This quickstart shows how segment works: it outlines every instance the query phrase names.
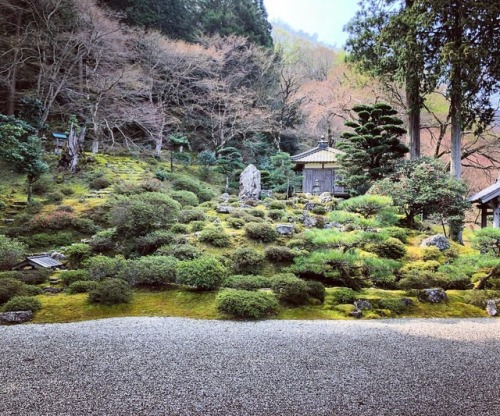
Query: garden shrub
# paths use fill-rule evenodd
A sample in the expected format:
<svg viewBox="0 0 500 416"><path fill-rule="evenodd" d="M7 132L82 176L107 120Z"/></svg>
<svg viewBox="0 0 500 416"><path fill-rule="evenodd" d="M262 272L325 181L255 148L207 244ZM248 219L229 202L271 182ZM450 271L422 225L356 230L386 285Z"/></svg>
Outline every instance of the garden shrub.
<svg viewBox="0 0 500 416"><path fill-rule="evenodd" d="M265 248L265 255L268 260L272 262L281 263L287 263L292 262L295 257L300 253L299 251L285 246L269 246Z"/></svg>
<svg viewBox="0 0 500 416"><path fill-rule="evenodd" d="M269 203L269 209L274 210L285 210L286 207L285 203L278 201L277 201L274 200Z"/></svg>
<svg viewBox="0 0 500 416"><path fill-rule="evenodd" d="M154 252L159 248L164 245L168 244L172 244L176 238L174 232L171 230L168 231L164 230L158 230L141 237L140 237L135 240L135 249L139 254L144 255L148 255Z"/></svg>
<svg viewBox="0 0 500 416"><path fill-rule="evenodd" d="M24 270L19 272L18 279L24 283L30 285L35 285L44 283L52 273L52 270L42 269L36 269L34 270Z"/></svg>
<svg viewBox="0 0 500 416"><path fill-rule="evenodd" d="M192 221L190 225L190 231L193 232L198 232L202 231L205 227L206 226L206 222L204 221Z"/></svg>
<svg viewBox="0 0 500 416"><path fill-rule="evenodd" d="M199 257L203 255L203 251L196 247L192 245L186 244L182 244L174 247L170 247L169 250L170 255L180 260L192 260Z"/></svg>
<svg viewBox="0 0 500 416"><path fill-rule="evenodd" d="M281 302L296 306L303 305L308 303L308 296L309 296L307 283L303 280L290 273L288 274L283 274L274 276L271 288Z"/></svg>
<svg viewBox="0 0 500 416"><path fill-rule="evenodd" d="M90 218L78 218L78 217L74 219L72 224L72 228L77 231L84 234L91 235L95 233L100 230L100 227L95 224Z"/></svg>
<svg viewBox="0 0 500 416"><path fill-rule="evenodd" d="M64 187L60 189L60 191L63 195L68 196L74 195L75 191L72 188L68 187Z"/></svg>
<svg viewBox="0 0 500 416"><path fill-rule="evenodd" d="M148 179L141 182L140 185L143 191L148 192L164 192L165 190L165 186L162 181L159 180L155 178L153 179Z"/></svg>
<svg viewBox="0 0 500 416"><path fill-rule="evenodd" d="M157 170L155 173L155 177L159 180L163 182L169 179L170 177L170 176L169 172L162 170Z"/></svg>
<svg viewBox="0 0 500 416"><path fill-rule="evenodd" d="M329 215L329 219L331 222L340 224L344 226L348 231L356 229L364 229L376 227L378 225L376 221L372 218L368 219L364 218L362 215L355 213L339 210L337 211L332 211Z"/></svg>
<svg viewBox="0 0 500 416"><path fill-rule="evenodd" d="M205 184L190 177L182 175L174 174L173 175L172 185L175 190L180 190L189 191L195 194L198 198L200 202L209 201L217 195L213 191L208 188Z"/></svg>
<svg viewBox="0 0 500 416"><path fill-rule="evenodd" d="M265 211L258 209L252 209L248 211L249 214L255 217L261 218L264 219L266 215Z"/></svg>
<svg viewBox="0 0 500 416"><path fill-rule="evenodd" d="M125 279L130 283L134 285L159 285L171 283L174 283L176 278L176 269L178 262L176 258L169 256L145 256L134 260L129 260Z"/></svg>
<svg viewBox="0 0 500 416"><path fill-rule="evenodd" d="M0 305L5 303L15 296L22 294L25 287L24 283L16 279L10 278L0 278Z"/></svg>
<svg viewBox="0 0 500 416"><path fill-rule="evenodd" d="M30 223L30 227L33 231L64 230L72 228L76 219L74 213L67 212L61 211L54 211L54 212L38 214L32 219Z"/></svg>
<svg viewBox="0 0 500 416"><path fill-rule="evenodd" d="M27 249L26 245L16 240L0 234L0 270L9 270L16 264L23 259L23 258L27 253Z"/></svg>
<svg viewBox="0 0 500 416"><path fill-rule="evenodd" d="M268 214L269 218L270 218L275 221L278 221L282 219L280 218L283 218L285 214L285 211L281 210L270 210Z"/></svg>
<svg viewBox="0 0 500 416"><path fill-rule="evenodd" d="M180 190L182 191L173 191L169 194L173 199L180 203L182 207L187 206L192 206L194 207L199 205L199 200L196 194L190 191L184 191Z"/></svg>
<svg viewBox="0 0 500 416"><path fill-rule="evenodd" d="M36 195L40 196L52 190L54 186L54 181L52 177L48 175L42 175L38 180L33 183L32 188L32 192Z"/></svg>
<svg viewBox="0 0 500 416"><path fill-rule="evenodd" d="M179 217L178 219L180 223L186 224L195 221L205 221L206 219L205 213L202 210L198 209L192 209L190 210L184 210L180 212Z"/></svg>
<svg viewBox="0 0 500 416"><path fill-rule="evenodd" d="M242 290L226 290L217 295L216 302L218 311L234 318L249 319L261 319L277 313L280 306L272 294L263 292L257 292Z"/></svg>
<svg viewBox="0 0 500 416"><path fill-rule="evenodd" d="M383 229L383 232L389 236L387 237L391 237L396 238L402 242L402 243L406 244L408 240L408 235L407 231L403 228L392 226L394 227L387 227Z"/></svg>
<svg viewBox="0 0 500 416"><path fill-rule="evenodd" d="M113 229L107 229L109 230L104 230L97 233L90 239L89 244L91 248L94 253L100 253L100 254L112 252L115 248L115 242L117 239L116 231Z"/></svg>
<svg viewBox="0 0 500 416"><path fill-rule="evenodd" d="M402 258L406 255L407 251L406 247L400 240L395 238L390 237L386 240L366 247L367 250L376 254L380 257L397 260Z"/></svg>
<svg viewBox="0 0 500 416"><path fill-rule="evenodd" d="M112 185L112 182L107 178L103 176L95 178L89 183L90 188L95 190L99 190L107 188Z"/></svg>
<svg viewBox="0 0 500 416"><path fill-rule="evenodd" d="M257 275L233 275L228 278L224 283L224 287L236 289L247 290L254 290L264 288L270 288L272 279L263 276Z"/></svg>
<svg viewBox="0 0 500 416"><path fill-rule="evenodd" d="M4 312L17 311L31 311L33 314L40 310L42 306L40 300L35 297L31 296L13 296L3 307Z"/></svg>
<svg viewBox="0 0 500 416"><path fill-rule="evenodd" d="M189 233L189 229L188 225L179 223L175 223L177 224L173 224L169 227L169 231L176 234L185 234Z"/></svg>
<svg viewBox="0 0 500 416"><path fill-rule="evenodd" d="M68 287L67 292L70 294L87 293L95 289L97 289L98 285L98 282L94 281L84 280L79 280L72 282Z"/></svg>
<svg viewBox="0 0 500 416"><path fill-rule="evenodd" d="M470 279L464 275L449 276L442 272L435 272L427 270L422 270L414 269L405 273L405 277L398 282L399 287L406 290L417 289L422 289L435 287L439 287L446 290L453 289L465 290L471 288Z"/></svg>
<svg viewBox="0 0 500 416"><path fill-rule="evenodd" d="M59 279L65 286L69 286L73 283L77 281L87 281L90 279L90 275L88 271L86 270L64 270L66 271L61 271L59 274Z"/></svg>
<svg viewBox="0 0 500 416"><path fill-rule="evenodd" d="M40 287L32 285L25 285L22 292L23 296L35 296L39 295L43 293L43 289Z"/></svg>
<svg viewBox="0 0 500 416"><path fill-rule="evenodd" d="M411 308L411 306L401 298L397 298L399 299L380 299L378 302L378 308L390 310L392 312L396 314L401 314L405 312Z"/></svg>
<svg viewBox="0 0 500 416"><path fill-rule="evenodd" d="M323 284L320 282L312 280L308 280L310 281L306 281L307 289L308 296L314 299L316 299L323 303L325 298L326 290Z"/></svg>
<svg viewBox="0 0 500 416"><path fill-rule="evenodd" d="M205 243L212 245L212 246L222 248L229 247L231 243L231 239L229 235L222 227L207 227L201 232L199 237L199 241Z"/></svg>
<svg viewBox="0 0 500 416"><path fill-rule="evenodd" d="M331 293L332 304L334 305L339 304L349 304L353 303L356 299L356 293L353 289L345 287L341 287L339 288L335 288Z"/></svg>
<svg viewBox="0 0 500 416"><path fill-rule="evenodd" d="M253 222L246 225L245 228L245 233L248 238L259 241L265 243L269 243L275 241L278 237L278 233L270 224L266 223L257 223Z"/></svg>
<svg viewBox="0 0 500 416"><path fill-rule="evenodd" d="M434 246L429 246L431 247L426 247L422 248L422 260L425 261L439 261L439 260L441 256L442 255L441 250Z"/></svg>
<svg viewBox="0 0 500 416"><path fill-rule="evenodd" d="M58 231L60 232L44 233L36 233L24 239L30 248L44 248L56 246L63 246L70 245L74 240L73 234L70 232Z"/></svg>
<svg viewBox="0 0 500 416"><path fill-rule="evenodd" d="M319 215L325 215L327 213L327 209L324 206L320 205L316 205L312 210L313 213Z"/></svg>
<svg viewBox="0 0 500 416"><path fill-rule="evenodd" d="M108 257L103 255L99 255L90 258L84 262L84 266L89 273L89 278L92 280L101 281L110 278L122 278L125 274L128 268L128 263L123 256Z"/></svg>
<svg viewBox="0 0 500 416"><path fill-rule="evenodd" d="M228 225L232 228L236 229L240 229L244 227L245 223L245 220L240 218L227 218L226 221Z"/></svg>
<svg viewBox="0 0 500 416"><path fill-rule="evenodd" d="M61 192L57 191L47 194L47 201L54 204L58 204L62 202L64 200L64 196Z"/></svg>
<svg viewBox="0 0 500 416"><path fill-rule="evenodd" d="M118 198L111 210L110 222L112 226L116 227L117 234L124 238L145 235L159 228L162 228L176 220L179 214L180 208L180 204L165 194L153 192Z"/></svg>
<svg viewBox="0 0 500 416"><path fill-rule="evenodd" d="M486 300L495 299L500 299L500 291L496 290L472 290L467 293L464 298L467 303L475 306L481 308L485 308L486 304Z"/></svg>
<svg viewBox="0 0 500 416"><path fill-rule="evenodd" d="M377 215L382 211L391 207L392 205L392 199L386 196L374 195L363 195L351 198L350 198L339 203L338 208L342 210L355 213L360 214L364 217L368 217Z"/></svg>
<svg viewBox="0 0 500 416"><path fill-rule="evenodd" d="M77 243L65 248L64 253L66 256L67 263L67 267L72 268L80 268L85 261L90 257L92 253L92 249L90 245L82 243Z"/></svg>
<svg viewBox="0 0 500 416"><path fill-rule="evenodd" d="M178 263L176 281L178 284L191 286L199 290L213 290L219 287L225 280L227 273L226 267L218 260L212 256L207 256L205 255L189 261L182 261Z"/></svg>
<svg viewBox="0 0 500 416"><path fill-rule="evenodd" d="M89 303L94 304L112 305L124 303L129 303L132 299L132 291L129 285L126 281L119 279L113 278L98 282L98 286L89 292L88 299Z"/></svg>
<svg viewBox="0 0 500 416"><path fill-rule="evenodd" d="M382 258L383 259L375 258L365 258L364 260L368 275L373 285L383 289L395 289L396 287L397 274L402 265L400 262L390 259Z"/></svg>
<svg viewBox="0 0 500 416"><path fill-rule="evenodd" d="M265 258L263 254L252 248L247 247L243 247L238 249L234 252L232 256L233 264L233 271L238 274L258 274L263 267Z"/></svg>
<svg viewBox="0 0 500 416"><path fill-rule="evenodd" d="M500 228L494 228L486 227L488 228L483 228L474 232L474 237L472 242L472 246L481 252L481 254L488 254L492 255L496 257L500 257Z"/></svg>

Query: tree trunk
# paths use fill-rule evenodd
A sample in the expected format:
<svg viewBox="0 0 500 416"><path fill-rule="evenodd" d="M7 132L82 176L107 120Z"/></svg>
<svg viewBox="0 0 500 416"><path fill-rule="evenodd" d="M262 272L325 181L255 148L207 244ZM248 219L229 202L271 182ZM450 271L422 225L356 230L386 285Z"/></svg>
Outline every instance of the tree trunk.
<svg viewBox="0 0 500 416"><path fill-rule="evenodd" d="M19 55L19 46L21 33L22 15L19 11L16 17L16 43L14 53L13 61L13 66L7 90L7 115L11 115L11 116L15 114L15 100L17 88L17 77L19 69L19 65L17 62Z"/></svg>
<svg viewBox="0 0 500 416"><path fill-rule="evenodd" d="M67 157L69 158L67 169L72 173L76 173L78 169L78 165L80 161L80 158L83 153L83 142L85 137L86 131L85 127L82 128L79 135L77 135L74 126L71 126L70 133L68 139Z"/></svg>

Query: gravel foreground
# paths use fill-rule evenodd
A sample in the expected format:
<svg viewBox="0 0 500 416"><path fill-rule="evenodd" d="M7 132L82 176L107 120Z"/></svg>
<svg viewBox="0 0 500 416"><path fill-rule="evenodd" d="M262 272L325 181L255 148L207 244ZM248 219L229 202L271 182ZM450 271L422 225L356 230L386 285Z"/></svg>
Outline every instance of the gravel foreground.
<svg viewBox="0 0 500 416"><path fill-rule="evenodd" d="M358 321L275 321L251 322L203 321L177 318L122 318L80 323L0 327L0 415L303 415L475 415L500 416L500 319L459 319Z"/></svg>

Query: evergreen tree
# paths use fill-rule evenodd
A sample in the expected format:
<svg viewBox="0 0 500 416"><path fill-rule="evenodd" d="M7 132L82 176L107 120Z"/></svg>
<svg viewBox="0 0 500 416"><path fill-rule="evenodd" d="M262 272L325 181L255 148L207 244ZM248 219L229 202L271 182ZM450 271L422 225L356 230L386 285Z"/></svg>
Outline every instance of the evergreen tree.
<svg viewBox="0 0 500 416"><path fill-rule="evenodd" d="M293 169L295 165L292 160L289 154L284 152L277 152L276 154L270 157L270 163L268 168L269 172L269 181L271 189L276 192L281 192L290 195L295 188L301 183L302 177L298 176Z"/></svg>
<svg viewBox="0 0 500 416"><path fill-rule="evenodd" d="M238 174L243 170L244 166L241 154L237 148L231 147L225 147L218 152L218 157L215 163L215 170L218 172L223 174L226 178L226 185L225 190L228 191L230 186L230 183L234 181Z"/></svg>
<svg viewBox="0 0 500 416"><path fill-rule="evenodd" d="M364 194L374 182L393 172L397 161L404 157L409 150L398 138L407 131L401 127L403 121L396 116L397 111L387 104L380 103L373 105L359 105L352 108L357 115L357 122L346 122L345 125L354 129L354 132L346 132L342 134L343 141L339 142L338 148L346 153L337 156L341 167L339 174L342 178L340 185L347 187L352 194Z"/></svg>

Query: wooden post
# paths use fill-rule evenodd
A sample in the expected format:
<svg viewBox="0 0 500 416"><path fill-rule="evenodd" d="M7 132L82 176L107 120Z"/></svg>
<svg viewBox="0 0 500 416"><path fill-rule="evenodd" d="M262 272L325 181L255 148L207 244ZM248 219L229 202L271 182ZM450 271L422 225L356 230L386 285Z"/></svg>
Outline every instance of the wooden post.
<svg viewBox="0 0 500 416"><path fill-rule="evenodd" d="M483 205L482 204L480 208L481 210L481 228L483 228L487 227L487 210L488 212L487 206Z"/></svg>
<svg viewBox="0 0 500 416"><path fill-rule="evenodd" d="M500 228L500 200L498 197L494 203L493 214L493 228Z"/></svg>

